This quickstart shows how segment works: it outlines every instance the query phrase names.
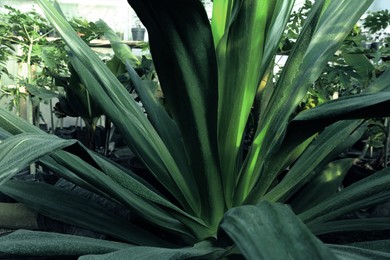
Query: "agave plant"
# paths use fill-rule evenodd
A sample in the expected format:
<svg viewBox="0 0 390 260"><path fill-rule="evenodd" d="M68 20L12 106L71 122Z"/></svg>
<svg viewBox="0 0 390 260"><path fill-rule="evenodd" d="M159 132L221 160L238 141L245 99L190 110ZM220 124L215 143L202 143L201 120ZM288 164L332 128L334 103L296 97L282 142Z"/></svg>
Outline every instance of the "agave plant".
<svg viewBox="0 0 390 260"><path fill-rule="evenodd" d="M335 232L390 228L388 219L337 220L348 212L388 200L390 196L390 169L385 169L338 192L343 176L351 163L349 159L335 160L339 154L359 140L365 129L364 118L388 115L390 72L386 72L372 83L366 93L329 102L303 112L292 118L297 106L358 19L371 4L373 0L317 0L278 80L273 80L273 63L279 43L294 4L293 0L214 0L211 25L200 0L128 0L149 32L151 52L167 105L161 105L131 67L134 58L125 46L113 43L117 55L126 65L147 113L147 117L119 81L72 29L50 1L37 0L47 17L67 44L71 61L92 97L114 123L130 148L147 167L159 185L153 185L140 176L87 149L75 141L61 139L44 133L4 110L0 110L0 148L0 190L44 215L105 234L118 242L43 232L18 231L0 238L0 256L7 256L83 256L79 259L140 259L233 258L240 254L249 259L355 259L359 257L389 257L389 240L341 245L324 244L315 236ZM8 180L21 169L33 161L45 166L62 177L130 211L132 215L130 220L113 213L92 201L50 185Z"/></svg>

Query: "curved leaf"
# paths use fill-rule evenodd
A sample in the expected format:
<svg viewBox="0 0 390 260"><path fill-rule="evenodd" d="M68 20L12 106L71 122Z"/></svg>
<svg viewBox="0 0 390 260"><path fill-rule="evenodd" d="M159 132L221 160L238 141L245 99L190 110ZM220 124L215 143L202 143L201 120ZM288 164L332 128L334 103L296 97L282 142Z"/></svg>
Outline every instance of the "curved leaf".
<svg viewBox="0 0 390 260"><path fill-rule="evenodd" d="M226 213L222 222L221 227L233 240L247 259L273 259L277 260L292 259L336 259L334 255L321 241L317 239L286 205L278 204L272 204L268 202L262 202L257 206L243 206L231 209Z"/></svg>
<svg viewBox="0 0 390 260"><path fill-rule="evenodd" d="M131 245L123 243L108 241L77 236L54 233L22 230L19 230L5 236L0 236L0 258L6 258L34 256L42 257L47 256L53 257L58 256L67 256L67 257L84 255L89 254L104 254L120 250L123 250L131 247Z"/></svg>
<svg viewBox="0 0 390 260"><path fill-rule="evenodd" d="M5 236L0 236L0 258L15 258L31 256L36 256L41 257L48 256L52 257L57 256L77 256L89 254L106 254L112 252L129 248L131 245L122 243L96 239L84 237L37 231L19 230Z"/></svg>
<svg viewBox="0 0 390 260"><path fill-rule="evenodd" d="M18 135L10 137L0 142L0 185L4 184L6 181L19 172L25 167L39 159L39 158L70 145L74 144L76 140L64 140L52 135L40 134L42 135L34 134L18 134Z"/></svg>

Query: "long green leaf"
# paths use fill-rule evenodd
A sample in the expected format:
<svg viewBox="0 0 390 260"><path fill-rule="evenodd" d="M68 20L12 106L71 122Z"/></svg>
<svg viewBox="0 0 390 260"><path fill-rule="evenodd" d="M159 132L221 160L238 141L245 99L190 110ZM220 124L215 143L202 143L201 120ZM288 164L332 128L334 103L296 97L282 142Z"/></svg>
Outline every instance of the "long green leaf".
<svg viewBox="0 0 390 260"><path fill-rule="evenodd" d="M61 151L60 151L55 155L54 159L61 164L69 165L67 166L81 178L102 191L129 208L135 210L136 213L152 223L167 229L180 233L184 236L192 237L190 233L185 226L176 219L167 214L165 211L153 204L141 198L123 187L109 177L108 176L91 165L86 163L75 155Z"/></svg>
<svg viewBox="0 0 390 260"><path fill-rule="evenodd" d="M216 58L209 20L203 6L200 1L194 0L187 1L175 0L160 1L156 0L147 0L143 1L129 0L129 2L134 9L149 32L151 52L167 105L169 111L181 131L187 154L197 182L202 205L201 216L215 228L222 217L224 210L218 155L217 138L217 114L218 90Z"/></svg>
<svg viewBox="0 0 390 260"><path fill-rule="evenodd" d="M73 172L64 165L62 165L56 162L53 158L49 156L45 156L38 161L38 164L44 167L45 170L49 170L57 174L62 178L68 181L77 185L78 186L90 191L103 197L110 198L109 196L100 190L96 188L89 183L85 181L79 177ZM51 155L54 156L56 155Z"/></svg>
<svg viewBox="0 0 390 260"><path fill-rule="evenodd" d="M278 204L272 204L267 202L263 202L256 206L243 206L231 209L226 213L222 222L221 227L234 241L246 259L278 259L282 260L287 259L336 259L332 252L308 230L306 226L302 223L286 205Z"/></svg>
<svg viewBox="0 0 390 260"><path fill-rule="evenodd" d="M114 123L131 148L145 163L155 175L159 177L163 184L169 185L169 190L177 197L184 207L195 212L199 212L199 204L197 198L193 197L185 187L177 186L173 183L172 176L180 183L181 175L174 161L163 142L132 97L108 68L88 46L81 40L63 17L53 7L51 3L45 0L36 0L44 12L47 18L53 25L66 43L70 50L69 55L73 65L80 73L81 78L95 101L98 102L101 107Z"/></svg>
<svg viewBox="0 0 390 260"><path fill-rule="evenodd" d="M388 239L384 240L377 240L371 241L359 242L348 244L348 245L356 247L363 248L371 250L380 251L390 253L390 240Z"/></svg>
<svg viewBox="0 0 390 260"><path fill-rule="evenodd" d="M314 33L324 1L318 1L311 11L311 13L289 58L277 84L268 105L262 113L263 116L258 124L252 145L249 153L241 170L240 177L237 187L237 191L235 195L235 202L243 201L249 193L259 176L264 163L264 159L272 146L274 144L282 141L287 119L298 102L304 95L300 92L305 92L304 85L296 85L295 81L299 75L301 65L303 62L304 57ZM302 94L302 97L297 96Z"/></svg>
<svg viewBox="0 0 390 260"><path fill-rule="evenodd" d="M43 257L45 256L56 257L64 256L68 257L75 256L79 256L89 254L105 254L116 251L126 249L131 247L131 245L123 243L101 240L84 237L69 235L54 233L33 231L19 230L8 235L0 237L0 258L26 257L31 256Z"/></svg>
<svg viewBox="0 0 390 260"><path fill-rule="evenodd" d="M377 251L366 249L356 247L340 245L328 245L332 252L336 255L337 259L344 260L366 260L368 259L373 260L377 260L390 259L390 253L388 253Z"/></svg>
<svg viewBox="0 0 390 260"><path fill-rule="evenodd" d="M147 129L148 128L138 129L133 125L133 138L128 142L133 151L139 151L137 154L141 160L146 158L142 155L147 155L148 158L144 162L149 168L157 179L172 193L176 196L183 206L186 207L188 203L195 207L199 205L198 198L189 192L191 190L186 187L187 185L177 166L166 147L162 142L162 141L153 128ZM99 84L94 78L84 67L78 60L77 58L72 58L73 64L78 70L82 72L83 78L87 86L95 86ZM160 145L158 149L161 149L159 155L156 147L146 140L151 137L150 136L146 136L143 130L149 131L151 136L155 135L157 141ZM159 157L166 157L170 164L170 168L175 172L168 172L165 167L161 169ZM132 114L126 112L126 113L130 120L128 124L137 124L136 120ZM111 110L115 110L115 105L111 102ZM113 123L117 122L114 118ZM119 114L120 114L120 111L115 111ZM141 132L137 131L141 129Z"/></svg>
<svg viewBox="0 0 390 260"><path fill-rule="evenodd" d="M200 197L198 185L195 179L195 175L191 168L188 160L183 142L183 138L176 124L168 114L164 107L162 105L154 96L149 87L145 84L143 82L133 68L127 64L126 67L134 85L138 95L139 95L147 112L149 118L174 158L179 168L182 175L185 180L185 184L183 184L191 193L195 197Z"/></svg>
<svg viewBox="0 0 390 260"><path fill-rule="evenodd" d="M108 260L129 259L130 256L133 259L145 260L154 259L173 259L177 260L192 259L216 259L223 254L225 250L221 248L214 247L210 242L205 241L194 245L193 247L186 247L178 249L171 249L155 247L134 247L110 253L103 255L97 255L85 256L78 258L81 260Z"/></svg>
<svg viewBox="0 0 390 260"><path fill-rule="evenodd" d="M47 135L18 134L18 135L10 137L3 141L0 141L0 185L4 184L9 179L19 172L25 167L39 159L39 158L70 145L74 144L77 141L71 140L64 140L55 136Z"/></svg>
<svg viewBox="0 0 390 260"><path fill-rule="evenodd" d="M1 141L11 136L11 134L7 131L4 129L0 127L0 141Z"/></svg>
<svg viewBox="0 0 390 260"><path fill-rule="evenodd" d="M120 59L123 64L130 62L131 66L135 66L140 65L140 60L135 56L131 50L131 48L125 43L121 41L121 40L115 32L115 31L110 28L103 20L100 20L95 23L98 28L102 30L103 30L105 38L109 40L110 41L111 47L115 52L116 56Z"/></svg>
<svg viewBox="0 0 390 260"><path fill-rule="evenodd" d="M218 45L217 52L218 66L219 94L218 107L219 111L218 124L218 136L219 154L223 176L223 183L225 200L228 207L232 207L233 195L239 168L242 162L241 151L242 153L242 143L247 122L260 81L263 75L258 75L261 68L267 32L267 21L272 18L272 14L276 1L264 1L246 0L241 3L236 16ZM239 42L243 44L236 44Z"/></svg>
<svg viewBox="0 0 390 260"><path fill-rule="evenodd" d="M214 42L216 48L226 31L226 30L230 24L232 17L232 13L233 5L238 2L240 2L241 1L227 0L215 0L213 2L212 23L211 21L213 38Z"/></svg>
<svg viewBox="0 0 390 260"><path fill-rule="evenodd" d="M317 132L324 128L324 127L337 119L333 117L327 119L328 110L320 109L313 118L307 117L306 120L294 120L289 123L286 135L278 151L270 155L265 162L263 173L246 200L246 203L252 203L256 202L256 198L258 199L262 197L276 178L278 174L284 170L300 156L303 151L308 145ZM382 91L387 91L389 88L388 83L390 79L390 70L387 70L379 77L371 83L364 93L376 93ZM315 120L316 117L320 117L327 118L326 120ZM345 107L344 111L349 111L350 107ZM365 114L370 113L366 111ZM345 115L346 118L349 115ZM315 121L311 121L312 118ZM365 106L363 101L362 104Z"/></svg>
<svg viewBox="0 0 390 260"><path fill-rule="evenodd" d="M117 58L125 65L139 97L140 97L149 119L173 156L181 172L185 178L187 184L186 189L190 190L194 197L199 197L197 184L196 184L193 173L190 168L183 143L183 138L176 124L169 115L164 106L156 99L147 83L149 81L142 81L132 66L139 65L140 62L133 53L130 47L124 43L121 43L119 38L111 28L101 20L96 24L105 31L105 37L110 40L111 46Z"/></svg>
<svg viewBox="0 0 390 260"><path fill-rule="evenodd" d="M0 187L0 191L27 205L38 212L49 217L74 225L84 227L91 230L112 236L131 243L142 245L158 245L173 246L170 243L148 232L137 226L130 223L130 221L111 212L97 204L97 203L66 190L46 184L21 181L9 181Z"/></svg>
<svg viewBox="0 0 390 260"><path fill-rule="evenodd" d="M169 216L164 211L160 210L156 213L156 207L152 206L136 196L131 196L132 193L124 191L122 186L114 182L103 173L100 172L95 168L72 155L59 150L58 152L52 155L57 161L62 161L64 165L68 165L68 167L62 174L68 173L70 180L83 185L83 187L96 192L96 188L101 189L118 200L132 207L137 208L139 213L143 214L154 223L156 222L168 228L172 224L176 230L180 232L186 229L180 225L181 223ZM48 135L39 130L38 128L32 127L26 122L7 112L2 114L7 122L15 122L12 126L13 131L18 132L25 130L39 133L42 132L42 135L31 135L23 134L19 135L19 139L23 140L30 135L32 141L36 141L37 145L43 147L39 152L32 152L31 148L26 148L24 142L22 142L22 146L17 146L13 143L9 145L15 149L19 149L20 153L14 153L13 156L19 156L15 158L28 160L26 164L21 163L20 161L14 160L15 167L8 163L7 157L1 156L2 162L15 174L27 165L32 162L47 154L47 150L51 151L74 143L76 141L71 141L63 140L55 136ZM7 172L6 166L4 166L5 171L1 174L9 179L12 174ZM74 173L83 179L82 180L72 177ZM6 149L2 149L0 153L8 153ZM0 144L0 146L7 145L9 141ZM9 140L14 140L17 142L16 136ZM26 155L21 157L20 152ZM74 172L67 172L72 169ZM90 187L92 183L95 187ZM37 137L38 140L32 139ZM161 217L166 218L164 221ZM57 146L62 145L61 147Z"/></svg>
<svg viewBox="0 0 390 260"><path fill-rule="evenodd" d="M33 125L28 123L27 121L4 109L0 107L0 126L6 131L14 135L25 132L36 134L43 134L46 133Z"/></svg>
<svg viewBox="0 0 390 260"><path fill-rule="evenodd" d="M349 96L327 102L316 107L302 112L293 119L298 121L307 120L327 120L336 121L340 119L368 118L379 117L385 117L390 115L390 113L387 109L390 105L390 91L383 91L373 94L362 94Z"/></svg>
<svg viewBox="0 0 390 260"><path fill-rule="evenodd" d="M136 176L110 161L106 158L84 148L87 153L106 175L119 185L133 193L148 202L151 202L160 206L161 206L167 210L178 219L190 227L195 234L202 234L204 230L208 228L206 224L202 220L190 215L172 203L147 183L141 180ZM73 166L74 162L67 159L62 162L72 168Z"/></svg>
<svg viewBox="0 0 390 260"><path fill-rule="evenodd" d="M321 224L317 224L311 227L311 231L316 235L320 235L332 233L343 232L367 231L371 231L375 230L379 231L388 230L390 229L390 218L368 218L366 219L354 219L338 220L327 222Z"/></svg>
<svg viewBox="0 0 390 260"><path fill-rule="evenodd" d="M342 1L326 1L326 4L322 7L321 1L316 1L309 17L298 41L295 45L296 46L289 57L281 76L277 83L275 90L255 136L254 144L251 149L246 165L242 174L243 178L238 191L243 193L241 197L245 198L246 194L250 191L250 187L255 183L263 168L264 159L268 154L276 153L283 138L290 115L295 109L297 105L303 98L311 84L316 80L331 57L338 49L352 27L372 2L371 0L363 1L344 0ZM320 11L320 16L317 24L315 17L318 17L318 11Z"/></svg>

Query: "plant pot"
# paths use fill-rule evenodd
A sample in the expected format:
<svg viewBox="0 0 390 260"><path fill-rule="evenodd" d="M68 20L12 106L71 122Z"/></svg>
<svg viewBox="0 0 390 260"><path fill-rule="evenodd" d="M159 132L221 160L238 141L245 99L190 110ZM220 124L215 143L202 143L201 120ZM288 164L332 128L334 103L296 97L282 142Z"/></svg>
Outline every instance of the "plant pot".
<svg viewBox="0 0 390 260"><path fill-rule="evenodd" d="M131 29L132 35L133 42L134 41L142 41L144 40L145 32L145 28L133 28Z"/></svg>
<svg viewBox="0 0 390 260"><path fill-rule="evenodd" d="M378 51L381 46L382 46L382 42L374 42L371 44L371 48L376 51Z"/></svg>

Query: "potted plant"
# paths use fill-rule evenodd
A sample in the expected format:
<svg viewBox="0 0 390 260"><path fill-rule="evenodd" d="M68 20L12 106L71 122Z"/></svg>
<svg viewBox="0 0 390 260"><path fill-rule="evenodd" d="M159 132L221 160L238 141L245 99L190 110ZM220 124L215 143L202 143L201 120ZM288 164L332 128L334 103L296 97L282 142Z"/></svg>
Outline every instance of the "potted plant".
<svg viewBox="0 0 390 260"><path fill-rule="evenodd" d="M134 41L144 41L145 33L146 29L142 27L141 26L141 22L138 17L138 16L135 15L133 19L134 19L134 25L132 29L131 27L132 39Z"/></svg>
<svg viewBox="0 0 390 260"><path fill-rule="evenodd" d="M19 231L0 238L1 256L76 256L92 254L84 259L150 259L154 258L179 259L193 258L208 259L227 258L270 259L355 259L362 256L388 259L389 240L373 241L344 245L322 243L317 236L335 232L390 228L387 218L340 220L348 212L383 202L390 197L390 169L384 169L357 183L339 191L341 178L352 160L336 161L339 154L359 140L367 127L362 117L374 117L388 113L390 71L383 73L363 94L326 102L318 107L309 109L294 116L297 107L359 18L373 1L337 0L316 1L279 78L274 82L272 72L275 54L295 1L278 0L214 1L214 17L211 25L201 2L197 0L150 0L144 1L128 0L151 34L151 53L164 95L166 107L159 103L131 67L131 51L124 45L116 45L116 55L123 60L147 112L147 117L137 103L107 67L75 33L48 0L37 1L68 46L72 63L94 99L113 122L131 149L148 169L152 182L125 169L71 140L63 140L45 133L5 111L0 110L0 136L4 139L0 144L0 191L49 216L103 233L122 242L106 241L52 233ZM80 186L132 212L131 220L78 195L49 185L8 180L23 166L35 160ZM20 247L7 246L22 243Z"/></svg>

